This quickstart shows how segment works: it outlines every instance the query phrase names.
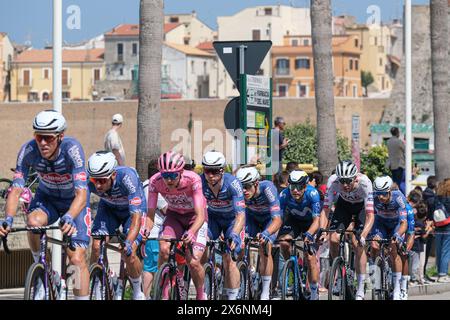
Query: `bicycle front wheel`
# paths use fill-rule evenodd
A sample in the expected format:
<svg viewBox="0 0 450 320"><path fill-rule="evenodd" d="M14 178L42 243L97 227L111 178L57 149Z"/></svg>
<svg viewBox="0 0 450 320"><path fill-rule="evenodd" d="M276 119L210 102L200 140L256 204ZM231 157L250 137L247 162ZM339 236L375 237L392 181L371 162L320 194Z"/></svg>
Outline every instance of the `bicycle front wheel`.
<svg viewBox="0 0 450 320"><path fill-rule="evenodd" d="M345 263L342 257L339 256L334 259L332 265L329 275L328 301L329 300L345 300L346 294L345 267Z"/></svg>
<svg viewBox="0 0 450 320"><path fill-rule="evenodd" d="M209 263L205 263L203 267L205 272L204 284L205 292L207 296L207 300L217 300L217 293L215 279L213 272L215 272L211 264Z"/></svg>
<svg viewBox="0 0 450 320"><path fill-rule="evenodd" d="M90 278L90 282L89 286L90 290L90 294L89 296L90 300L112 300L111 289L108 284L108 279L104 272L103 268L98 264L94 264L89 267ZM104 275L105 277L105 281L103 281Z"/></svg>
<svg viewBox="0 0 450 320"><path fill-rule="evenodd" d="M237 266L240 276L240 283L239 292L237 296L237 300L248 300L248 286L249 288L248 281L248 267L246 263L242 261L240 261Z"/></svg>
<svg viewBox="0 0 450 320"><path fill-rule="evenodd" d="M301 283L299 283L299 279L297 279L295 261L291 259L285 263L283 268L281 282L282 280L281 293L281 300L300 300Z"/></svg>
<svg viewBox="0 0 450 320"><path fill-rule="evenodd" d="M373 276L374 276L374 287L372 291L372 299L375 300L388 300L389 296L389 292L387 283L386 282L386 273L385 264L382 258L378 256L375 260L375 272Z"/></svg>
<svg viewBox="0 0 450 320"><path fill-rule="evenodd" d="M45 279L46 275L44 265L40 263L33 263L28 270L25 283L24 300L54 300L55 298L51 289L49 287L49 294L47 298L45 290ZM48 285L50 284L48 281Z"/></svg>
<svg viewBox="0 0 450 320"><path fill-rule="evenodd" d="M154 288L153 292L154 292L153 300L180 300L176 278L175 272L171 272L171 265L168 263L163 263L159 269L155 277L154 284Z"/></svg>

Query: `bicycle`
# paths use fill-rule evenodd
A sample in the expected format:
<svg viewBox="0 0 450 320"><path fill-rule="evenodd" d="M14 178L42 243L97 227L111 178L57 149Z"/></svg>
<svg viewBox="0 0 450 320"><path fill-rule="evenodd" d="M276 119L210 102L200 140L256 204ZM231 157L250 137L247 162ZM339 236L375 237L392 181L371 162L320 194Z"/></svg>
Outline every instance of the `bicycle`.
<svg viewBox="0 0 450 320"><path fill-rule="evenodd" d="M1 178L0 181L0 198L6 199L7 195L10 191L10 189L12 185L12 180L5 178ZM24 187L30 189L30 192L34 187L35 189L35 185L39 180L39 176L37 172L31 168L30 167L30 172L29 172L27 180ZM10 168L11 172L15 172L15 168Z"/></svg>
<svg viewBox="0 0 450 320"><path fill-rule="evenodd" d="M309 300L309 296L306 291L307 277L308 270L303 258L300 257L297 250L302 251L303 255L307 252L310 255L315 255L315 250L309 243L303 243L302 247L295 242L303 241L303 236L301 235L295 239L277 240L276 243L285 242L289 242L290 246L290 256L283 268L281 282L282 285L281 290L281 300L287 300L288 296L291 296L293 300Z"/></svg>
<svg viewBox="0 0 450 320"><path fill-rule="evenodd" d="M333 260L329 274L328 300L332 300L336 297L340 300L354 300L356 293L355 271L354 260L355 255L352 248L352 243L349 244L348 261L346 258L345 245L346 241L345 234L359 234L359 232L352 230L345 230L341 227L336 230L329 230L331 229L321 230L324 232L335 232L339 234L339 255Z"/></svg>
<svg viewBox="0 0 450 320"><path fill-rule="evenodd" d="M188 300L189 291L189 287L191 279L190 273L187 265L184 265L183 271L180 271L176 259L176 254L183 256L185 255L184 250L177 248L177 244L185 242L184 240L176 239L154 238L150 238L146 240L152 240L165 241L170 243L169 257L168 261L162 264L159 268L153 283L153 300L162 300L164 291L164 289L168 287L168 300ZM192 246L188 246L191 256L193 253Z"/></svg>
<svg viewBox="0 0 450 320"><path fill-rule="evenodd" d="M67 274L66 255L65 250L62 250L62 266L61 277L56 271L52 271L51 264L47 262L47 246L48 242L60 245L64 248L68 248L72 251L76 251L71 241L71 237L64 236L63 241L46 236L46 230L60 229L60 227L54 226L45 226L43 227L35 227L11 228L10 233L29 231L40 235L40 256L39 261L32 264L28 269L25 282L24 300L67 300L68 296L68 286L65 285L74 273ZM7 245L7 237L3 237L2 242L6 253L9 255L10 251ZM7 227L5 222L2 227ZM43 290L45 296L41 296Z"/></svg>
<svg viewBox="0 0 450 320"><path fill-rule="evenodd" d="M108 249L119 253L123 253L118 247L108 243L106 243L106 238L116 236L119 242L119 244L123 246L123 244L126 239L126 235L121 232L120 229L116 229L114 235L93 235L92 238L95 239L100 240L100 254L97 262L92 264L89 268L90 280L90 294L89 296L90 300L124 300L127 296L124 294L132 290L131 282L126 274L125 263L123 258L121 258L119 272L119 277L113 277L112 272L107 263L106 249ZM139 248L136 252L140 252Z"/></svg>

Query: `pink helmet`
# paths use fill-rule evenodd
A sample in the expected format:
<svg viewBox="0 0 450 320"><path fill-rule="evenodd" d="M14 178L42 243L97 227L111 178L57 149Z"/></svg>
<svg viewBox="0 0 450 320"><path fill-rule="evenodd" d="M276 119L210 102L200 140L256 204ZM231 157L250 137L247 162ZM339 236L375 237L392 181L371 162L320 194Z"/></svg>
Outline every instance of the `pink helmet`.
<svg viewBox="0 0 450 320"><path fill-rule="evenodd" d="M159 157L158 162L158 168L160 172L179 172L179 171L183 170L185 163L183 156L181 154L171 151L167 151L169 152L164 153Z"/></svg>

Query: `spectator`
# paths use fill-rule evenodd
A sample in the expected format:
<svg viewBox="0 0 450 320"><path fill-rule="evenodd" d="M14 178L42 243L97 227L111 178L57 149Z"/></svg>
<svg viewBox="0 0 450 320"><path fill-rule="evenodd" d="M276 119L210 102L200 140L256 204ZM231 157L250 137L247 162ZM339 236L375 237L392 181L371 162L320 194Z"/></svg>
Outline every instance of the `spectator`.
<svg viewBox="0 0 450 320"><path fill-rule="evenodd" d="M274 130L279 132L279 143L275 145L275 149L274 152L278 152L278 156L279 156L278 160L279 162L278 175L281 175L282 169L282 162L284 150L286 149L288 145L290 140L284 137L284 132L285 122L283 117L276 117L274 123Z"/></svg>
<svg viewBox="0 0 450 320"><path fill-rule="evenodd" d="M420 284L424 284L424 276L423 269L425 258L425 241L432 229L425 222L427 214L428 209L426 204L422 200L414 207L415 217L415 237L413 247L412 247L410 259L411 259L411 281Z"/></svg>
<svg viewBox="0 0 450 320"><path fill-rule="evenodd" d="M121 114L115 114L112 118L112 127L105 136L104 141L105 150L112 152L115 156L117 160L119 166L125 166L125 153L121 139L118 132L121 127L123 122L123 118Z"/></svg>
<svg viewBox="0 0 450 320"><path fill-rule="evenodd" d="M277 188L278 193L281 193L284 189L288 187L288 180L289 174L287 171L283 171L280 175L275 176L275 185Z"/></svg>
<svg viewBox="0 0 450 320"><path fill-rule="evenodd" d="M298 170L300 170L298 162L293 161L286 163L286 170L289 174L293 171Z"/></svg>
<svg viewBox="0 0 450 320"><path fill-rule="evenodd" d="M147 299L149 298L153 280L156 272L158 271L158 267L159 245L158 240L148 240L145 244L145 249L146 257L144 258L143 271L143 291ZM158 238L164 221L167 208L167 202L159 193L158 196L157 209L155 213L154 225L149 234L149 238ZM149 180L154 174L158 173L157 165L157 161L156 159L148 163L148 179L143 183L145 196L148 197L148 188Z"/></svg>
<svg viewBox="0 0 450 320"><path fill-rule="evenodd" d="M391 171L393 181L397 183L400 187L402 180L402 178L405 166L405 145L403 141L399 139L399 129L396 127L391 128L391 133L392 137L388 140L387 145L389 156L386 165Z"/></svg>
<svg viewBox="0 0 450 320"><path fill-rule="evenodd" d="M422 187L418 186L417 186L413 189L416 191L421 194L422 197L423 192Z"/></svg>
<svg viewBox="0 0 450 320"><path fill-rule="evenodd" d="M448 275L448 265L450 261L450 179L448 178L438 184L433 210L433 218L435 227L436 257L436 264L438 271L438 282L450 282L450 279Z"/></svg>
<svg viewBox="0 0 450 320"><path fill-rule="evenodd" d="M426 223L433 225L433 211L431 211L436 195L437 180L435 176L429 176L427 179L427 186L422 195L423 199L428 207L428 212L426 220ZM425 250L425 254L424 271L425 277L427 277L426 273L426 269L428 261L434 242L434 234L430 233L426 241ZM426 279L429 280L431 279Z"/></svg>
<svg viewBox="0 0 450 320"><path fill-rule="evenodd" d="M320 171L315 171L309 174L309 180L310 178L309 184L316 188L318 191L320 195L321 203L323 204L325 192L326 192L326 186L327 185L323 184L323 176Z"/></svg>

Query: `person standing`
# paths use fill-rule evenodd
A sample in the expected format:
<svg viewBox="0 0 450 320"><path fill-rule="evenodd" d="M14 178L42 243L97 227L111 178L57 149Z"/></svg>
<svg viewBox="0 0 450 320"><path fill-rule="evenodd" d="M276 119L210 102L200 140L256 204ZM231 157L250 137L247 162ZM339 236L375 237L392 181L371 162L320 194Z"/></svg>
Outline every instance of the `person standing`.
<svg viewBox="0 0 450 320"><path fill-rule="evenodd" d="M431 209L434 203L436 195L436 190L438 182L436 176L429 176L427 179L427 188L423 192L422 197L423 195L423 200L427 204L428 208L427 222L433 226L433 212ZM425 252L424 273L425 277L425 281L428 281L426 274L426 268L430 254L431 254L431 250L434 244L434 234L430 233L426 241Z"/></svg>
<svg viewBox="0 0 450 320"><path fill-rule="evenodd" d="M105 136L104 143L105 150L112 152L115 156L119 166L125 166L125 153L121 139L118 132L122 126L123 120L123 116L120 114L115 114L112 118L112 127Z"/></svg>
<svg viewBox="0 0 450 320"><path fill-rule="evenodd" d="M274 153L278 152L278 157L279 165L277 174L280 176L283 170L282 167L283 154L288 145L290 140L284 137L284 132L285 124L286 124L283 117L276 117L274 123L274 130L278 132L279 136L279 140L278 144L275 144L275 148Z"/></svg>
<svg viewBox="0 0 450 320"><path fill-rule="evenodd" d="M388 154L389 154L387 162L387 166L390 170L392 174L392 178L395 183L399 186L401 185L405 166L405 145L403 141L399 139L399 135L400 135L398 127L392 127L391 130L392 137L387 141Z"/></svg>

